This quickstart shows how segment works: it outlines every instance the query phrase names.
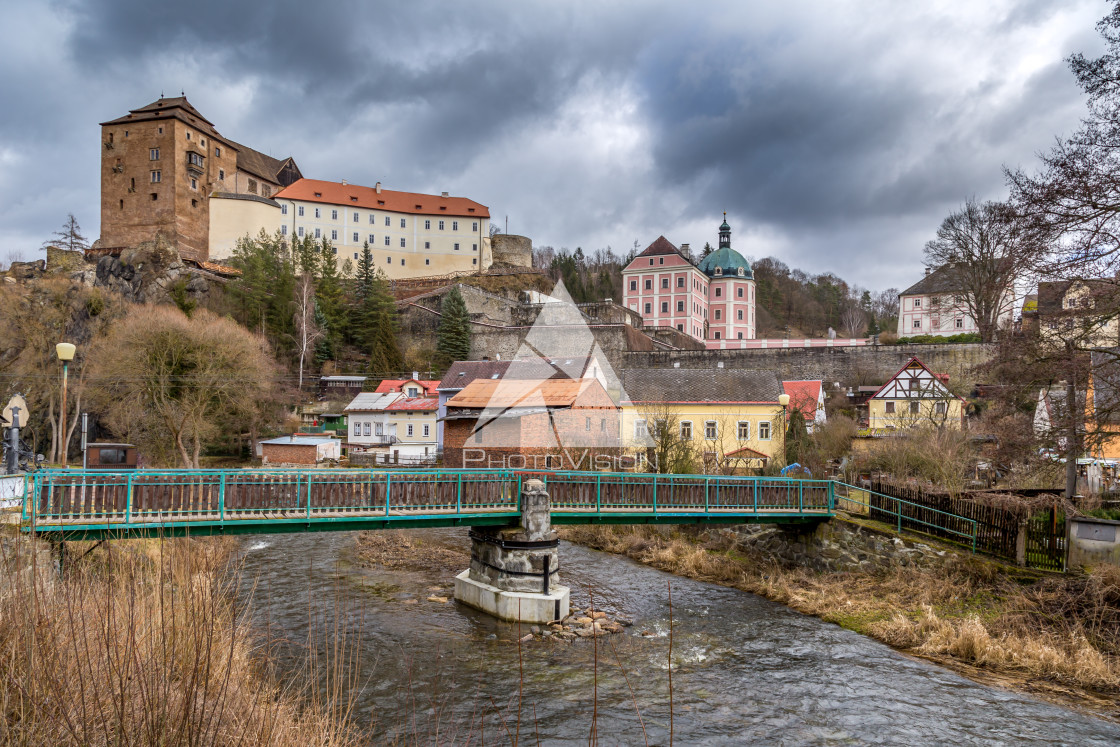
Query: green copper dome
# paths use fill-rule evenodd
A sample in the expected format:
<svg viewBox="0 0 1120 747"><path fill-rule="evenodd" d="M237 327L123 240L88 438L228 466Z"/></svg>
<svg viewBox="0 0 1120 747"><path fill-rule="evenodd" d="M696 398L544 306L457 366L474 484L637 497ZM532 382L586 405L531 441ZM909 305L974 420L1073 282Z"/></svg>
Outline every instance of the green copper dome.
<svg viewBox="0 0 1120 747"><path fill-rule="evenodd" d="M730 243L731 228L727 221L725 211L723 223L719 226L719 248L701 260L697 266L703 272L711 278L720 277L738 277L753 279L753 272L748 262L737 252L731 248Z"/></svg>
<svg viewBox="0 0 1120 747"><path fill-rule="evenodd" d="M753 272L749 264L742 255L729 247L724 247L714 251L698 263L697 267L708 276L712 278L719 277L741 277L753 280ZM741 268L743 270L742 274L738 273Z"/></svg>

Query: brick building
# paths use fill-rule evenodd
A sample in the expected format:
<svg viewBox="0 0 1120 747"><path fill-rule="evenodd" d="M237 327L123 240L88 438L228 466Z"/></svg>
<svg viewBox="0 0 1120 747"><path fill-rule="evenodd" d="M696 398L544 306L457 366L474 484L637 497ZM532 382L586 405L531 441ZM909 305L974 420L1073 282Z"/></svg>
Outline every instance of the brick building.
<svg viewBox="0 0 1120 747"><path fill-rule="evenodd" d="M210 258L212 199L221 201L223 233L237 233L245 221L241 216L251 216L250 223L257 221L252 208L279 213L279 206L270 197L302 176L292 158L274 159L222 136L211 123L182 96L159 99L116 119L101 123L101 235L98 249L117 250L154 239L158 233L176 245L183 258L203 262Z"/></svg>
<svg viewBox="0 0 1120 747"><path fill-rule="evenodd" d="M453 468L572 469L618 469L622 455L620 440L620 412L600 382L594 379L501 380L475 379L447 401L443 445L444 465Z"/></svg>

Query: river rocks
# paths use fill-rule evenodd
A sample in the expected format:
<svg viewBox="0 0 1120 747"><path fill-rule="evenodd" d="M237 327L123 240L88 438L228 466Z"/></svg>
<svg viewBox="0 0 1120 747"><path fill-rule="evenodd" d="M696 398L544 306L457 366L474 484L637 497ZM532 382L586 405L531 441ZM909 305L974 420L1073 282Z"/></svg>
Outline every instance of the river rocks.
<svg viewBox="0 0 1120 747"><path fill-rule="evenodd" d="M428 597L427 601L431 602L440 603L448 603L449 599L446 597L433 595Z"/></svg>
<svg viewBox="0 0 1120 747"><path fill-rule="evenodd" d="M569 642L576 639L589 638L621 633L634 623L629 618L621 617L613 621L605 611L588 610L584 612L578 608L571 608L572 613L562 620L553 621L542 627L535 625L530 628L530 637L535 637L541 640L552 640Z"/></svg>

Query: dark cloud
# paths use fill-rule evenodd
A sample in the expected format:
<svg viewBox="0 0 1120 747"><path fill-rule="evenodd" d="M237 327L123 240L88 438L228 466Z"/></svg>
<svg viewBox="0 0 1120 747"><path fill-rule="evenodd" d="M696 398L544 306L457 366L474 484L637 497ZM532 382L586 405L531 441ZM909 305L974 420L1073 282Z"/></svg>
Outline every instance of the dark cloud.
<svg viewBox="0 0 1120 747"><path fill-rule="evenodd" d="M792 8L727 2L704 8L666 3L569 3L528 7L496 2L358 4L197 0L188 6L138 1L68 0L12 7L8 21L21 31L0 53L0 100L19 103L0 114L0 254L36 247L70 210L96 236L98 187L96 123L182 89L225 135L277 155L294 155L309 176L429 191L449 189L492 205L497 223L510 214L512 229L554 246L626 249L664 233L674 241L703 245L726 208L736 228L736 245L755 257L773 253L810 272L833 271L864 286L907 285L920 268L921 245L946 213L967 196L1000 197L1003 191L1001 164L1028 164L1055 134L1076 127L1082 101L1061 59L1094 43L1093 23L1104 8L1092 0L972 3L937 9L891 3L807 3Z"/></svg>

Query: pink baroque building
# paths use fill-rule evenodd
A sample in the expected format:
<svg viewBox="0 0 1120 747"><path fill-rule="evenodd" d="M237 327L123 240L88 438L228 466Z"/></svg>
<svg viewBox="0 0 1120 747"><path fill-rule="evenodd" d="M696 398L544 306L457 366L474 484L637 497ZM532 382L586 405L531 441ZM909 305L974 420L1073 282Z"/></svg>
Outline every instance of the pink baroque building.
<svg viewBox="0 0 1120 747"><path fill-rule="evenodd" d="M623 305L640 314L646 326L673 327L701 341L748 340L755 338L755 285L750 264L730 246L730 227L725 217L719 228L719 247L696 265L662 235L623 269Z"/></svg>

